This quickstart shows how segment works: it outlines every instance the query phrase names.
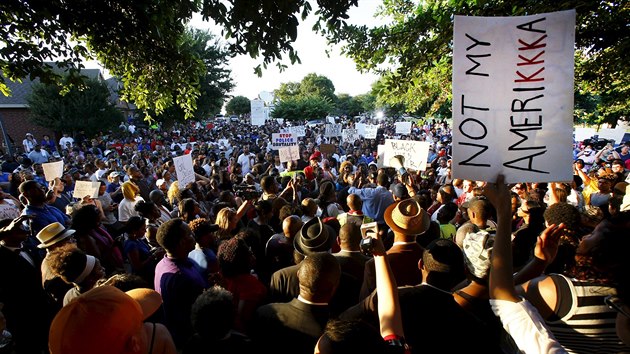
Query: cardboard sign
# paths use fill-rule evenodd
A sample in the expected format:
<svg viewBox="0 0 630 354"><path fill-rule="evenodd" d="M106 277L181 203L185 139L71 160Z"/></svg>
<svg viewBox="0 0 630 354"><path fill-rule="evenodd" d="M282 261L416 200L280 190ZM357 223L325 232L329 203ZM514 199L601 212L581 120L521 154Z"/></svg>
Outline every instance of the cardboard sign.
<svg viewBox="0 0 630 354"><path fill-rule="evenodd" d="M320 144L319 149L319 151L323 154L334 153L336 149L336 146L333 144Z"/></svg>
<svg viewBox="0 0 630 354"><path fill-rule="evenodd" d="M195 175L193 167L192 157L189 153L175 158L173 160L175 166L175 170L177 177L178 182L180 189L184 189L188 184L195 181Z"/></svg>
<svg viewBox="0 0 630 354"><path fill-rule="evenodd" d="M328 137L334 137L341 136L342 134L342 125L340 124L326 124L325 129L325 136Z"/></svg>
<svg viewBox="0 0 630 354"><path fill-rule="evenodd" d="M411 132L412 122L396 122L395 125L396 130L396 134L406 135L410 135Z"/></svg>
<svg viewBox="0 0 630 354"><path fill-rule="evenodd" d="M342 141L347 142L353 143L357 140L360 139L357 129L344 129L342 133Z"/></svg>
<svg viewBox="0 0 630 354"><path fill-rule="evenodd" d="M46 181L51 181L55 179L56 178L61 178L63 174L63 161L56 161L58 162L44 163L43 162L42 166L44 174Z"/></svg>
<svg viewBox="0 0 630 354"><path fill-rule="evenodd" d="M366 125L365 127L365 131L363 135L365 139L376 139L377 137L378 127L380 126L376 125Z"/></svg>
<svg viewBox="0 0 630 354"><path fill-rule="evenodd" d="M75 187L73 193L74 198L82 199L88 196L91 198L98 198L98 194L100 186L100 182L86 181L75 181Z"/></svg>
<svg viewBox="0 0 630 354"><path fill-rule="evenodd" d="M300 156L299 146L295 145L291 146L285 147L280 147L279 150L280 162L285 162L297 160L301 157Z"/></svg>
<svg viewBox="0 0 630 354"><path fill-rule="evenodd" d="M418 171L425 171L427 162L430 143L428 142L408 140L400 140L386 139L384 146L383 166L392 167L390 163L391 158L397 155L402 155L404 159L404 167Z"/></svg>
<svg viewBox="0 0 630 354"><path fill-rule="evenodd" d="M298 139L291 133L273 133L272 136L271 145L272 149L277 150L283 147L293 146L298 144Z"/></svg>
<svg viewBox="0 0 630 354"><path fill-rule="evenodd" d="M482 181L494 181L499 173L504 174L506 183L568 181L572 180L572 145L574 84L575 10L519 17L477 17L455 16L453 54L453 162L452 177Z"/></svg>

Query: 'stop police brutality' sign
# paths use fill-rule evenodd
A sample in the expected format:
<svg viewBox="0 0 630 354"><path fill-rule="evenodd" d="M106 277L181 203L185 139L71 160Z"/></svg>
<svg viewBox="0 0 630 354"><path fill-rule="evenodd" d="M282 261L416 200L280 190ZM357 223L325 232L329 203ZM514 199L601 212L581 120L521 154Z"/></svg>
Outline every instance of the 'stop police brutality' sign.
<svg viewBox="0 0 630 354"><path fill-rule="evenodd" d="M498 173L505 174L507 183L566 181L572 179L572 156L571 152L573 111L573 94L575 23L575 10L519 17L476 17L456 16L454 28L453 79L453 178L494 181Z"/></svg>

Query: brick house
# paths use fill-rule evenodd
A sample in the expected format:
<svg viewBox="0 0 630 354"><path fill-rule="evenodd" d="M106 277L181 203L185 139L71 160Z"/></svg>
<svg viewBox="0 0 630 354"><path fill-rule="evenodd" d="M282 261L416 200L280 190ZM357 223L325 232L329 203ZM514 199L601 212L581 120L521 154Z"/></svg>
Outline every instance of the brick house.
<svg viewBox="0 0 630 354"><path fill-rule="evenodd" d="M43 139L43 135L48 134L57 144L61 136L61 132L54 132L49 129L39 126L31 121L27 98L31 94L33 85L39 82L39 79L31 80L25 78L22 83L5 80L12 93L8 98L0 93L0 116L1 122L8 137L12 144L14 153L20 153L23 151L22 146L22 142L25 137L26 133L31 133L39 143ZM120 82L113 78L105 80L100 69L82 69L81 74L85 76L106 82L112 93L111 96L112 101L117 103L117 107L122 110L125 115L132 114L135 109L133 106L119 100L117 93L121 85ZM4 136L0 130L0 141L3 152L6 152L7 146L4 140Z"/></svg>

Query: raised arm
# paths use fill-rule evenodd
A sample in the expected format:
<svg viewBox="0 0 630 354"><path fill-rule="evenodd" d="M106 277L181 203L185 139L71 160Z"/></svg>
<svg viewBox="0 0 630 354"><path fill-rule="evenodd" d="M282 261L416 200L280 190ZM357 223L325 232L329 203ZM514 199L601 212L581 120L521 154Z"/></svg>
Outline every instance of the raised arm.
<svg viewBox="0 0 630 354"><path fill-rule="evenodd" d="M402 323L401 309L399 304L398 291L395 279L388 260L384 245L378 236L378 233L369 235L373 237L373 252L375 269L376 289L378 296L378 311L380 328L380 332L383 338L387 339L392 338L404 338L404 333Z"/></svg>
<svg viewBox="0 0 630 354"><path fill-rule="evenodd" d="M519 298L514 287L512 274L513 270L512 259L511 236L511 203L509 190L505 184L503 176L499 176L496 184L488 184L484 189L484 193L495 208L497 212L497 227L494 244L492 251L491 270L489 279L490 291L490 297L496 299L518 302Z"/></svg>

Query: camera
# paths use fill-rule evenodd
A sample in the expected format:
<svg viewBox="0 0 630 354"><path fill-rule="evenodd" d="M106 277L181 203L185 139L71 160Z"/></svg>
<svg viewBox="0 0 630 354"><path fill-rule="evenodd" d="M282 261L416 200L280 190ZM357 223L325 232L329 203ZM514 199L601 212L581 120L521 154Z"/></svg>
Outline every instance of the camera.
<svg viewBox="0 0 630 354"><path fill-rule="evenodd" d="M371 256L373 255L374 241L375 240L371 237L366 237L368 238L363 238L360 242L360 247L361 251L364 255Z"/></svg>
<svg viewBox="0 0 630 354"><path fill-rule="evenodd" d="M234 189L235 195L244 200L249 200L258 199L262 194L261 192L257 191L254 185L245 185L237 186L239 185L235 186L234 185Z"/></svg>
<svg viewBox="0 0 630 354"><path fill-rule="evenodd" d="M373 255L374 242L374 238L369 233L373 233L375 237L378 232L378 224L375 222L368 222L370 223L365 223L361 225L361 229L362 239L360 243L360 248L362 253L369 256Z"/></svg>

